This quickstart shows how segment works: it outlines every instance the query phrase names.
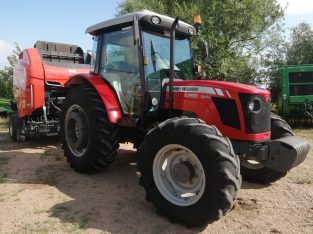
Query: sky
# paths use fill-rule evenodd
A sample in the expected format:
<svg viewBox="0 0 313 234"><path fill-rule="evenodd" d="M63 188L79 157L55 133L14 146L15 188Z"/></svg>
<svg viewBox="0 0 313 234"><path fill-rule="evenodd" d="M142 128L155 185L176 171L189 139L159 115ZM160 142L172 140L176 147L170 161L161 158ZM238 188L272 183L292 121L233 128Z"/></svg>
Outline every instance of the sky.
<svg viewBox="0 0 313 234"><path fill-rule="evenodd" d="M82 47L84 51L91 48L92 43L91 38L85 31L87 27L105 20L115 17L118 5L121 0L52 0L48 1L34 0L0 0L0 69L7 64L6 57L11 54L15 41L22 49L32 47L37 40L42 40L66 43L71 44L76 44ZM309 23L313 26L313 0L278 0L279 3L286 8L284 21L287 29L305 21Z"/></svg>
<svg viewBox="0 0 313 234"><path fill-rule="evenodd" d="M65 43L78 45L82 47L84 51L91 49L92 43L91 36L85 33L86 28L97 23L113 18L115 16L120 0L42 0L0 0L0 68L7 64L6 57L11 53L14 48L14 42L18 43L21 49L33 47L36 40L41 40Z"/></svg>

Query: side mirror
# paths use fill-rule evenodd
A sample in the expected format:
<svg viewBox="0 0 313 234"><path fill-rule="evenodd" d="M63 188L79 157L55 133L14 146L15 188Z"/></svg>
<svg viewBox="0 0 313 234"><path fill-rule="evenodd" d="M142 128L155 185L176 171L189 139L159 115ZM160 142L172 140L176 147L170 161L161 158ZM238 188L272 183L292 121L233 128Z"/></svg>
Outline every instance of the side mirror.
<svg viewBox="0 0 313 234"><path fill-rule="evenodd" d="M208 44L206 40L202 39L201 38L199 47L201 50L201 57L203 63L204 61L204 63L208 61Z"/></svg>

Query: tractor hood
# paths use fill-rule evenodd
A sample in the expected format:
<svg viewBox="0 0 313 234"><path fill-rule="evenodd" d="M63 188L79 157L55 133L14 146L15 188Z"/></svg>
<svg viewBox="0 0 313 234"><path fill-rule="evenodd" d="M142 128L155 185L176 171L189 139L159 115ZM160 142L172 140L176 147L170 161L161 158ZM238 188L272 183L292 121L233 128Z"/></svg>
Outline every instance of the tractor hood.
<svg viewBox="0 0 313 234"><path fill-rule="evenodd" d="M186 91L192 91L197 92L196 90L198 87L199 91L199 92L203 92L199 90L206 90L211 94L217 94L220 96L230 97L231 93L243 93L259 95L263 96L264 100L267 101L270 97L271 93L267 90L260 89L256 87L248 85L231 82L220 81L204 80L191 80L179 81L175 80L174 83L174 87L185 86L187 87L183 88Z"/></svg>

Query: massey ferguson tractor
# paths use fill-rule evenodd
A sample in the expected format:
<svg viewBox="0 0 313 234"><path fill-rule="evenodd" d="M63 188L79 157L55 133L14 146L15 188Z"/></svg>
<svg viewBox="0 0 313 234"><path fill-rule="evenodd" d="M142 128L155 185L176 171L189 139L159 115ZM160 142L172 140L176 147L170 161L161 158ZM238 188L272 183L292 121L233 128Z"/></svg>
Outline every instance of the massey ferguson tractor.
<svg viewBox="0 0 313 234"><path fill-rule="evenodd" d="M120 143L132 141L139 154L138 166L140 173L140 184L145 188L147 201L152 202L160 214L167 216L170 220L188 225L201 225L219 218L228 212L233 206L241 185L241 174L245 180L252 182L271 183L286 175L289 170L303 162L309 150L309 144L304 140L295 136L288 124L278 116L270 113L270 92L243 84L197 79L191 44L191 39L198 34L199 18L196 18L195 27L174 18L143 10L102 22L87 28L86 32L93 36L93 49L85 56L81 48L74 45L38 41L34 48L26 49L21 53L14 72L14 92L17 104L18 115L10 115L10 134L13 139L18 141L42 135L60 134L65 155L71 167L82 173L94 173L100 171L114 161ZM205 56L207 51L206 43L202 43Z"/></svg>

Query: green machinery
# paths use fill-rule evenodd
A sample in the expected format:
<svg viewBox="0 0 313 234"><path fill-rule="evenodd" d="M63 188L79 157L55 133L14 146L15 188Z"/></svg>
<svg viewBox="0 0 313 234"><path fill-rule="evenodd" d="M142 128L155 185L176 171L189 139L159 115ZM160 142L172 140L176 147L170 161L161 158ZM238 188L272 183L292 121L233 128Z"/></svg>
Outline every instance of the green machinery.
<svg viewBox="0 0 313 234"><path fill-rule="evenodd" d="M7 117L10 114L15 112L15 111L11 109L12 101L12 100L4 98L1 98L0 96L0 119L1 117L3 118Z"/></svg>
<svg viewBox="0 0 313 234"><path fill-rule="evenodd" d="M278 110L279 114L283 116L291 124L313 124L313 65L287 65L281 67L280 74L280 81L281 93L278 99Z"/></svg>

